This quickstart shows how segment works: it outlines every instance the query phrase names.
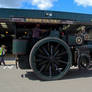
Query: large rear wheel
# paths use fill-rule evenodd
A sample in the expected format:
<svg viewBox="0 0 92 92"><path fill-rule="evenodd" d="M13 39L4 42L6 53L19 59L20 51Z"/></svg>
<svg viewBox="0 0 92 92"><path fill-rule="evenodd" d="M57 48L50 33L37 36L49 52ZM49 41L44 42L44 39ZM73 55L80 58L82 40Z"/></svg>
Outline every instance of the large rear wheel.
<svg viewBox="0 0 92 92"><path fill-rule="evenodd" d="M71 51L68 45L62 40L58 38L50 37L43 39L36 43L32 49L30 55L29 61L32 68L35 74L42 80L55 80L60 79L67 73L71 66L72 62L72 56Z"/></svg>

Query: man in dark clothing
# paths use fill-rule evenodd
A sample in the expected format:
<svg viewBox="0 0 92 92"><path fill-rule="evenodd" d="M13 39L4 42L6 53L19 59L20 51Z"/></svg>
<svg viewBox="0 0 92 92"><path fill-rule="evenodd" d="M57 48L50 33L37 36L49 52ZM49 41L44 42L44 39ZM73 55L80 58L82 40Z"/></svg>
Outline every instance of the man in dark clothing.
<svg viewBox="0 0 92 92"><path fill-rule="evenodd" d="M31 31L33 32L32 36L33 40L33 44L35 44L40 38L41 29L40 28L40 24L35 25L37 26Z"/></svg>
<svg viewBox="0 0 92 92"><path fill-rule="evenodd" d="M41 30L40 28L40 24L36 24L36 27L32 30L33 34L32 33L33 42L33 46L38 40L39 42L40 36L40 35L42 32L46 32L48 30Z"/></svg>
<svg viewBox="0 0 92 92"><path fill-rule="evenodd" d="M37 24L35 28L32 30L33 34L32 37L34 38L38 38L39 39L41 31L40 26L40 24Z"/></svg>

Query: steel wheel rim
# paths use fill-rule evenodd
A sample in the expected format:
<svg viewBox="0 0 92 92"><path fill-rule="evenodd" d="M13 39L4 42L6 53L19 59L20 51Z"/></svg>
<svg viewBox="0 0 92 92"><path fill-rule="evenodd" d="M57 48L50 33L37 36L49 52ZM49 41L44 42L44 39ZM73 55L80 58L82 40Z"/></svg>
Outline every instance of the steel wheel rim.
<svg viewBox="0 0 92 92"><path fill-rule="evenodd" d="M49 66L47 70L49 70L48 74L46 71L44 74L43 70L45 69L45 65L41 66L39 70L38 66L39 68L38 64L36 65L36 63L32 62L31 61L31 65L34 65L32 66L30 67L33 67L33 69L34 70L35 70L37 74L43 77L48 80L49 77L50 81L52 79L57 79L63 76L60 75L65 75L65 74L69 69L71 65L72 61L72 56L71 52L69 48L66 44L67 43L63 42L65 44L63 45L60 43L62 41L57 38L48 38L49 40L46 39L42 41L44 41L42 44L41 42L39 46L39 44L34 48L37 48L33 50L35 51L31 52L30 56L31 54L31 56L30 60L35 61L36 61L35 58L36 56L36 58L38 57L34 54L36 53L38 55L41 55L38 53L37 52L38 49L41 49L41 45L43 47L43 46L44 44L49 42L50 44L54 43L53 47L51 44L50 47L52 46L52 49L55 44L56 43L57 43L61 46L60 47L62 46L63 47L64 46L66 48L64 48L66 51L68 59L67 64L63 59L62 62L65 67L64 68L60 67L59 66L59 69L57 64L61 62L61 60L59 61L58 59L58 63L54 61L54 64L53 63L52 61L54 60L52 58L53 56L49 58L51 60L52 59L51 63L49 60L50 64L49 64L47 60L49 59L46 57L42 57L45 58L44 62L41 62L40 65L43 64L47 64L46 67ZM43 49L45 53L46 55L47 53L47 57L49 53L45 50L47 48L48 50L47 45L45 49L44 48ZM64 52L58 54L62 54L63 56ZM53 54L55 55L59 52L55 53ZM52 68L53 64L54 66L53 70ZM55 71L55 73L51 73L54 71ZM39 56L41 57L43 55ZM51 48L50 50L52 50ZM36 67L34 67L33 66L35 66ZM56 67L57 69L55 69Z"/></svg>

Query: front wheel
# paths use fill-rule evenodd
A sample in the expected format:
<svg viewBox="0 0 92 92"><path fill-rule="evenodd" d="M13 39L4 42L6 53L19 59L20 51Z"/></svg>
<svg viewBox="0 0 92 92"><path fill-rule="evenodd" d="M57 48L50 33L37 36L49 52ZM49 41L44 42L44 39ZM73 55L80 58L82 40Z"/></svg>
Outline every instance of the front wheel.
<svg viewBox="0 0 92 92"><path fill-rule="evenodd" d="M55 80L60 79L67 73L71 66L72 62L72 56L71 51L69 47L63 40L56 38L52 37L48 37L48 38L43 39L36 43L33 47L31 51L29 60L30 64L30 65L32 68L35 74L42 80Z"/></svg>

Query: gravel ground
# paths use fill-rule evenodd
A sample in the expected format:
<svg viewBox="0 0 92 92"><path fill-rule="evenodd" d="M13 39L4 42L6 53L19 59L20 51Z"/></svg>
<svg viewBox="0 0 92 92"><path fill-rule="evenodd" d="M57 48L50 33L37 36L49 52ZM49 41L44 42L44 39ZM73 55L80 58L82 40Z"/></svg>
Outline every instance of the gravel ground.
<svg viewBox="0 0 92 92"><path fill-rule="evenodd" d="M4 66L0 66L0 92L91 92L92 88L92 70L87 71L83 72L85 71L78 71L78 69L71 69L67 75L61 80L53 81L43 81L37 80L39 79L35 77L34 73L30 70L24 70L16 69L14 65L10 66L8 66L5 68Z"/></svg>

